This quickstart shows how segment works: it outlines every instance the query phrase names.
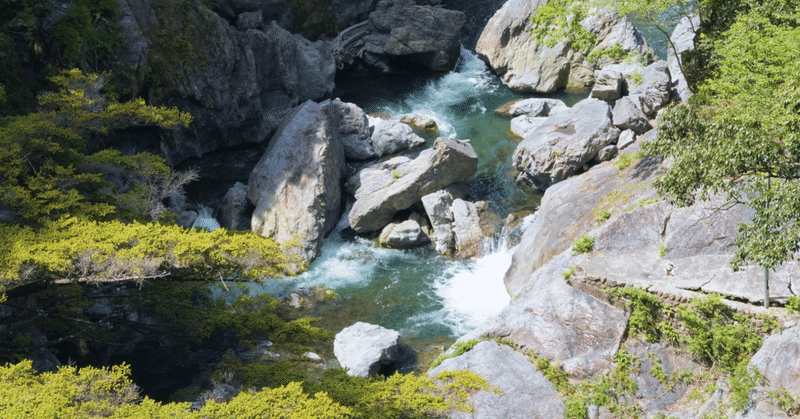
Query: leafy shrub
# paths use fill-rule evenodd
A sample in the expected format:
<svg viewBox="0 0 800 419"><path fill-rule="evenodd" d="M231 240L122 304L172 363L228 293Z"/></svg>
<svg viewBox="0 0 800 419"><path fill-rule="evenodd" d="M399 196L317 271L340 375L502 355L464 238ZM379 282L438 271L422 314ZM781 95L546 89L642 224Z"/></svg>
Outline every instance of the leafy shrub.
<svg viewBox="0 0 800 419"><path fill-rule="evenodd" d="M538 43L543 43L549 47L553 47L560 42L567 42L575 51L587 51L597 44L596 37L579 23L588 16L588 8L582 2L571 0L551 0L540 7L530 19L534 26L532 35Z"/></svg>
<svg viewBox="0 0 800 419"><path fill-rule="evenodd" d="M595 237L590 236L585 233L578 238L573 241L572 252L573 255L581 254L590 252L593 248Z"/></svg>
<svg viewBox="0 0 800 419"><path fill-rule="evenodd" d="M800 296L794 295L789 297L785 306L785 307L788 311L792 313L796 313L800 312Z"/></svg>

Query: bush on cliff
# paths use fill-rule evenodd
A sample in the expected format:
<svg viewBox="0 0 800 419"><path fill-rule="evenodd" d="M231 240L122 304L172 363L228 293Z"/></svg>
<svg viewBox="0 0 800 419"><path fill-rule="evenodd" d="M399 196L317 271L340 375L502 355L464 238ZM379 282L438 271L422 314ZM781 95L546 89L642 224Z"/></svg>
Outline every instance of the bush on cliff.
<svg viewBox="0 0 800 419"><path fill-rule="evenodd" d="M248 278L281 274L284 258L281 249L270 239L222 230L209 234L186 230L170 224L162 200L180 195L184 184L197 177L194 173L173 173L160 157L147 153L125 156L112 149L87 155L87 138L92 135L105 135L118 128L136 125L152 125L167 129L188 126L191 116L176 109L147 106L141 98L119 104L100 93L107 76L69 70L50 79L58 89L39 96L40 112L0 119L0 212L3 216L0 227L0 292L32 281L45 282L138 280L168 276L188 278L225 279L235 274Z"/></svg>
<svg viewBox="0 0 800 419"><path fill-rule="evenodd" d="M306 389L297 381L277 388L247 389L228 402L209 401L198 411L192 411L189 403L175 403L161 404L148 398L140 399L136 385L129 378L130 368L124 365L108 368L77 368L70 366L60 368L57 372L36 374L28 360L15 364L8 364L0 368L0 411L2 418L31 419L59 417L66 418L81 418L99 416L113 418L194 418L200 419L255 418L314 419L365 418L375 419L404 417L413 418L436 418L451 409L470 410L466 402L466 392L488 387L486 380L468 371L445 371L434 379L422 376L396 374L388 378L371 380L347 376L342 372L333 372L320 384ZM331 396L325 391L327 387L333 392Z"/></svg>

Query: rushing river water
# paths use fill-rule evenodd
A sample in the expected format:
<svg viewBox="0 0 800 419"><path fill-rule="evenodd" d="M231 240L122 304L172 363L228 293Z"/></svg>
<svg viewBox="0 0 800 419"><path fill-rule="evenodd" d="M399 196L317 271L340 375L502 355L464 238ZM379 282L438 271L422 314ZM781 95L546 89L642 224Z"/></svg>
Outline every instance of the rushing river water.
<svg viewBox="0 0 800 419"><path fill-rule="evenodd" d="M445 337L455 338L473 329L485 320L497 314L510 301L503 282L504 274L510 264L513 250L503 234L496 238L491 252L473 260L456 260L444 257L428 247L409 250L381 249L371 240L351 234L345 216L323 245L321 256L312 263L309 270L295 278L266 282L261 290L277 295L289 290L321 284L336 291L344 301L322 315L321 325L336 330L360 320L400 331L403 337L424 341ZM455 70L445 75L403 78L352 74L342 84L338 93L342 100L355 103L368 112L383 112L397 119L409 113L436 120L442 136L469 140L479 156L479 171L468 183L472 200L492 200L501 216L517 211L534 211L541 197L515 184L511 156L519 141L509 134L509 119L495 115L494 110L506 102L523 97L507 89L474 53L462 48L462 55ZM555 95L570 105L586 95Z"/></svg>

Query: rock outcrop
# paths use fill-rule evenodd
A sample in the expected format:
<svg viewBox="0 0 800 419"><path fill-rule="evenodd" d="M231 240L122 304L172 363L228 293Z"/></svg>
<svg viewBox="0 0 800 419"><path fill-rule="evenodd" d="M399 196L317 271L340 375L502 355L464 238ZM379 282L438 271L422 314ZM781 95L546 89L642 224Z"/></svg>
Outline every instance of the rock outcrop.
<svg viewBox="0 0 800 419"><path fill-rule="evenodd" d="M649 65L642 70L642 80L641 84L632 89L628 97L635 103L639 103L641 109L644 114L651 118L655 117L658 110L667 105L670 101L671 81L670 72L666 61L660 60Z"/></svg>
<svg viewBox="0 0 800 419"><path fill-rule="evenodd" d="M151 104L173 106L194 116L193 124L179 132L151 133L149 140L136 142L138 150L161 152L172 165L220 148L264 141L291 108L307 100L319 99L332 92L336 67L333 56L324 42L311 42L299 35L289 33L272 20L269 14L285 6L284 2L272 2L281 7L262 7L266 23L263 29L240 30L212 11L202 6L181 10L176 3L158 9L148 0L119 0L125 43L124 61L118 64L125 70L138 75L147 64L160 84L150 89ZM192 22L186 28L183 21Z"/></svg>
<svg viewBox="0 0 800 419"><path fill-rule="evenodd" d="M490 65L511 89L520 92L549 93L563 88L569 85L582 87L591 86L594 80L594 69L602 67L603 62L591 64L584 60L593 50L607 49L619 44L623 50L642 55L649 60L653 60L654 54L642 37L626 18L618 19L607 13L595 8L581 25L597 38L597 44L589 51L573 51L562 41L551 47L539 43L531 36L532 24L529 18L546 2L538 0L508 0L503 6L489 21L483 31L477 45L476 50Z"/></svg>
<svg viewBox="0 0 800 419"><path fill-rule="evenodd" d="M401 361L401 349L398 341L400 334L396 331L363 322L358 322L336 334L334 341L334 354L342 367L348 369L347 374L352 376L363 377L373 376L379 373L382 368L389 368Z"/></svg>
<svg viewBox="0 0 800 419"><path fill-rule="evenodd" d="M490 341L477 343L469 352L461 356L445 360L440 366L429 371L427 375L434 377L440 372L450 370L468 370L478 374L487 380L490 385L500 390L500 392L482 390L470 398L474 412L470 413L457 411L448 412L448 417L456 419L527 418L531 417L554 418L563 417L565 411L563 403L559 400L553 386L535 367L525 356L506 346Z"/></svg>
<svg viewBox="0 0 800 419"><path fill-rule="evenodd" d="M352 103L346 103L337 98L333 100L327 100L321 103L329 111L339 115L339 138L343 145L345 156L350 159L357 160L365 160L375 158L380 155L373 146L371 137L372 131L368 118L361 108Z"/></svg>
<svg viewBox="0 0 800 419"><path fill-rule="evenodd" d="M787 324L788 328L765 339L761 348L751 359L751 365L757 368L759 372L763 374L767 381L767 387L774 392L783 388L795 394L800 394L800 369L797 361L800 356L800 328L795 320Z"/></svg>
<svg viewBox="0 0 800 419"><path fill-rule="evenodd" d="M460 54L458 39L460 31L466 20L465 15L461 12L435 7L418 5L412 0L381 0L369 17L371 29L364 39L364 49L363 58L367 63L388 71L394 71L391 59L402 59L422 65L437 71L448 71L452 69Z"/></svg>
<svg viewBox="0 0 800 419"><path fill-rule="evenodd" d="M410 207L419 201L423 196L441 189L453 183L465 180L477 171L477 155L468 141L440 138L435 141L433 148L422 151L416 159L401 156L373 165L361 170L347 182L348 192L352 193L356 199L348 217L351 228L360 234L380 230L390 222L394 214Z"/></svg>
<svg viewBox="0 0 800 419"><path fill-rule="evenodd" d="M277 131L267 150L251 174L248 184L247 197L256 207L252 217L251 228L254 233L273 238L280 243L298 240L300 255L309 262L317 256L324 236L336 225L340 214L342 193L341 182L345 172L343 147L339 137L339 116L334 112L325 112L326 108L309 100L296 110Z"/></svg>
<svg viewBox="0 0 800 419"><path fill-rule="evenodd" d="M520 172L517 180L544 191L553 184L563 180L582 169L584 165L594 158L601 149L617 141L620 131L613 126L611 108L608 103L597 99L587 99L580 102L567 111L560 112L550 117L538 128L530 133L527 138L518 145L513 156L513 164Z"/></svg>

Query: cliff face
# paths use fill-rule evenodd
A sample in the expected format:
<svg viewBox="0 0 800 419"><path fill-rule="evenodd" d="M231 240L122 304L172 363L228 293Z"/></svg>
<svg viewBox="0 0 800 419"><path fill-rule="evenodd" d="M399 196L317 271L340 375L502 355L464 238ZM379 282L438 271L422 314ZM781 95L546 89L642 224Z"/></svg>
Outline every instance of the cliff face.
<svg viewBox="0 0 800 419"><path fill-rule="evenodd" d="M151 79L148 99L155 104L177 107L194 115L194 122L190 128L160 142L158 150L174 164L216 149L261 141L276 128L280 119L294 106L306 100L321 98L333 91L335 68L333 56L322 41L311 42L299 35L289 33L273 21L258 29L243 29L232 26L217 14L198 3L186 3L189 7L142 0L120 0L125 49L119 62L126 62Z"/></svg>

